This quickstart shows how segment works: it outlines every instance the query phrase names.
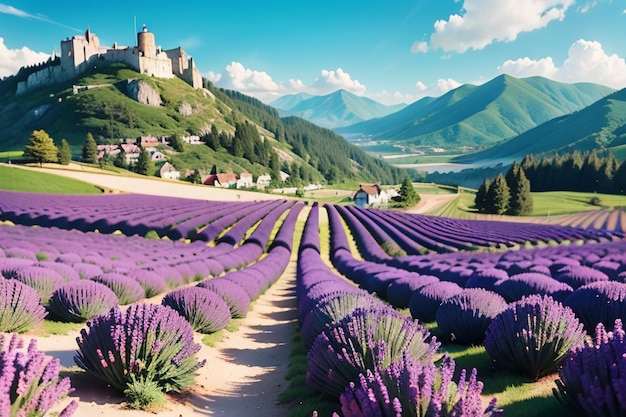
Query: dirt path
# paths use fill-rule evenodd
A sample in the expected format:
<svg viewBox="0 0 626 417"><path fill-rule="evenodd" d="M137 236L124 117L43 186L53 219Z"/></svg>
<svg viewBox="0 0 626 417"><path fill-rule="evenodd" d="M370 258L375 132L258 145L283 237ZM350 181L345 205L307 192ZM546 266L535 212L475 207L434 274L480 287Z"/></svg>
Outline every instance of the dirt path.
<svg viewBox="0 0 626 417"><path fill-rule="evenodd" d="M429 212L435 209L448 203L459 196L458 194L428 194L420 193L420 202L415 206L405 211L408 213L420 214L424 214Z"/></svg>
<svg viewBox="0 0 626 417"><path fill-rule="evenodd" d="M198 371L196 383L186 395L171 395L163 410L157 413L163 417L215 416L236 417L272 417L288 415L288 407L278 403L278 396L288 387L286 377L289 363L290 343L296 331L297 311L295 292L296 261L293 257L282 277L254 302L251 310L235 333L224 332L224 337L213 347L203 346L197 357L207 359L206 365ZM58 406L59 410L71 400L79 401L79 406L73 417L117 416L138 417L154 417L154 413L125 409L122 395L112 390L104 389L101 382L78 370L78 376L72 376L72 385L75 389L70 398ZM76 348L76 334L38 338L39 349L54 357L59 358L63 367L70 368L74 366L73 358ZM201 343L202 335L196 335L196 342Z"/></svg>

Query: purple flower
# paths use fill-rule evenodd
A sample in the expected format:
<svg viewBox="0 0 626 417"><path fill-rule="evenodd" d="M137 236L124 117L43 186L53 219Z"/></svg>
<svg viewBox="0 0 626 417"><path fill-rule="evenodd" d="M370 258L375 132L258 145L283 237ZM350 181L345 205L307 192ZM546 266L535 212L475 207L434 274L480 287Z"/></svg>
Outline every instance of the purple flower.
<svg viewBox="0 0 626 417"><path fill-rule="evenodd" d="M47 313L45 309L40 303L40 298L36 291L30 287L16 280L10 280L0 279L0 316L0 332L23 332L31 328L39 323L43 320Z"/></svg>
<svg viewBox="0 0 626 417"><path fill-rule="evenodd" d="M61 320L73 322L82 322L91 318L96 315L103 314L107 312L118 305L118 299L114 292L109 288L103 284L87 280L80 280L66 283L55 291L52 295L49 301L49 309L52 314Z"/></svg>
<svg viewBox="0 0 626 417"><path fill-rule="evenodd" d="M190 287L182 289L175 290L167 294L162 301L162 305L171 307L184 317L191 325L195 330L201 333L213 333L226 327L231 319L230 309L224 300L216 293L208 289L200 287Z"/></svg>

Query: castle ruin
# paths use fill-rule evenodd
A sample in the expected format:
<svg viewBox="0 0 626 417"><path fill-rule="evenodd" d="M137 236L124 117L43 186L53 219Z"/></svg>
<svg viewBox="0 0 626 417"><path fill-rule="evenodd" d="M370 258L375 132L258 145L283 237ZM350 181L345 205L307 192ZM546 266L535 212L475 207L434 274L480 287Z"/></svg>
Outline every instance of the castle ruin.
<svg viewBox="0 0 626 417"><path fill-rule="evenodd" d="M99 61L118 62L123 62L142 74L162 78L168 78L179 77L194 88L202 88L202 77L192 58L180 47L169 50L164 50L156 46L155 37L144 25L143 30L137 34L137 46L121 47L116 43L111 47L101 46L98 37L88 29L84 35L78 35L61 41L61 55L59 59L51 60L50 65L44 65L41 69L30 74L25 81L19 81L16 94L21 94L36 88L67 81L80 75Z"/></svg>

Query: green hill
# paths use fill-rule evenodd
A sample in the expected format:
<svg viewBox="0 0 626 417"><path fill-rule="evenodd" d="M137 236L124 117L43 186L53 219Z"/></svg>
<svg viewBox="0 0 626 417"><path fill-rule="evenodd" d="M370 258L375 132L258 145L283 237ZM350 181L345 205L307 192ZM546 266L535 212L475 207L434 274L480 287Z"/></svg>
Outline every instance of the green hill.
<svg viewBox="0 0 626 417"><path fill-rule="evenodd" d="M508 158L521 160L526 154L548 154L570 152L575 150L584 151L596 149L605 150L615 150L617 154L622 155L621 149L626 143L626 89L622 89L610 95L579 111L549 121L521 134L514 138L481 152L457 158L458 162L468 162L489 159Z"/></svg>
<svg viewBox="0 0 626 417"><path fill-rule="evenodd" d="M398 112L385 117L360 123L335 130L340 133L354 137L360 135L372 141L383 141L415 148L426 148L433 147L442 148L451 153L457 151L477 150L516 136L551 119L580 110L614 91L607 87L587 83L575 84L565 84L538 77L519 79L506 75L501 75L480 86L464 85L438 98L424 98Z"/></svg>
<svg viewBox="0 0 626 417"><path fill-rule="evenodd" d="M33 130L43 129L59 144L62 138L67 139L75 155L79 155L86 135L90 131L98 143L116 143L121 138L136 138L146 135L162 136L183 135L207 136L212 128L231 138L236 137L236 127L247 122L256 124L261 143L268 141L272 152L276 154L281 168L290 173L297 169L299 178L304 181L396 183L401 176L401 171L371 157L331 131L306 123L283 122L276 110L240 93L223 91L205 81L206 89L194 89L180 79L163 79L144 76L119 63L101 63L83 76L66 83L30 91L21 95L14 94L19 75L0 81L0 101L4 104L0 109L0 151L22 150ZM196 145L184 147L184 152L165 151L179 169L206 169L217 163L219 172L239 172L246 170L256 176L270 171L271 160L253 161L230 149L213 149ZM144 80L159 95L163 105L153 106L142 104L130 98L125 92L128 79ZM248 155L266 153L267 149L251 149Z"/></svg>

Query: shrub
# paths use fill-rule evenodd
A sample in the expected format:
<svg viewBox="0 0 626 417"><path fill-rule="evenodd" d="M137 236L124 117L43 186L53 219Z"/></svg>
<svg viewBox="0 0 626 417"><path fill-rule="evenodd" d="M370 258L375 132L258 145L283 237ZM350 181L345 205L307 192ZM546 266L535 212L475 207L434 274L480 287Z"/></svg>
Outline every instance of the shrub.
<svg viewBox="0 0 626 417"><path fill-rule="evenodd" d="M409 305L410 299L413 293L424 286L439 280L436 277L427 275L420 275L416 273L409 273L407 276L394 281L387 288L387 299L391 305L392 305L396 308L407 308Z"/></svg>
<svg viewBox="0 0 626 417"><path fill-rule="evenodd" d="M44 307L40 305L40 298L36 291L28 286L16 280L6 280L0 278L0 332L24 332L33 327L42 321L47 313Z"/></svg>
<svg viewBox="0 0 626 417"><path fill-rule="evenodd" d="M513 304L493 319L487 330L484 344L487 352L499 367L515 372L520 372L535 379L554 372L559 368L569 349L579 346L583 343L586 334L583 329L582 325L571 310L548 296L533 295L525 298Z"/></svg>
<svg viewBox="0 0 626 417"><path fill-rule="evenodd" d="M65 282L62 276L58 273L52 270L46 268L34 266L27 266L16 271L15 279L33 288L39 295L42 304L47 303L53 291Z"/></svg>
<svg viewBox="0 0 626 417"><path fill-rule="evenodd" d="M97 315L104 314L113 308L118 305L117 297L113 291L103 284L87 280L79 280L66 283L55 291L50 298L48 307L50 311L54 316L63 321L74 322L83 322Z"/></svg>
<svg viewBox="0 0 626 417"><path fill-rule="evenodd" d="M330 325L341 320L359 308L367 309L377 305L382 306L383 304L368 293L361 293L334 295L329 298L322 299L305 317L302 323L301 330L301 334L304 342L307 347L311 346L318 335Z"/></svg>
<svg viewBox="0 0 626 417"><path fill-rule="evenodd" d="M318 391L333 396L338 397L352 381L356 381L359 374L375 369L384 368L401 359L404 354L409 355L417 361L430 362L440 345L434 337L427 341L430 336L429 332L415 321L390 308L381 308L357 309L339 322L335 323L318 335L308 354L307 384Z"/></svg>
<svg viewBox="0 0 626 417"><path fill-rule="evenodd" d="M132 389L134 397L149 398L153 401L161 401L163 397L154 398L154 384L163 392L180 392L194 383L195 371L204 365L204 361L199 362L195 355L201 347L193 341L194 332L190 324L174 310L165 306L150 304L133 304L124 312L116 308L104 315L97 316L88 322L86 329L82 329L80 335L77 339L78 349L74 359L78 366L121 391ZM151 395L141 395L142 391ZM145 408L151 404L141 404Z"/></svg>
<svg viewBox="0 0 626 417"><path fill-rule="evenodd" d="M199 287L190 287L182 289L175 290L165 295L162 301L162 305L171 307L184 317L196 331L207 334L216 332L226 327L231 319L230 309L224 300L216 293L207 289Z"/></svg>
<svg viewBox="0 0 626 417"><path fill-rule="evenodd" d="M440 281L424 286L412 294L409 304L410 313L413 318L418 319L423 322L431 322L435 320L437 310L443 301L448 298L461 292L462 288L452 282L446 282Z"/></svg>
<svg viewBox="0 0 626 417"><path fill-rule="evenodd" d="M459 294L445 299L438 309L436 315L436 319L440 333L453 342L461 344L470 344L483 342L486 330L492 319L506 308L507 304L504 298L493 292L478 288L463 289Z"/></svg>
<svg viewBox="0 0 626 417"><path fill-rule="evenodd" d="M60 274L66 282L72 281L80 279L79 275L72 266L60 262L48 261L41 261L34 265L49 269L54 271Z"/></svg>
<svg viewBox="0 0 626 417"><path fill-rule="evenodd" d="M482 408L480 396L483 388L482 382L478 381L476 369L472 370L468 380L465 368L461 370L458 383L453 382L455 367L454 361L446 355L439 370L433 363L421 363L406 355L400 361L383 370L366 371L366 375L360 374L358 379L351 383L340 396L341 410L344 417L365 417L374 416L387 417L408 416L473 417L478 416L491 417L501 413L496 408L495 398L491 401L486 409Z"/></svg>
<svg viewBox="0 0 626 417"><path fill-rule="evenodd" d="M601 281L586 285L578 289L565 299L564 304L572 309L583 325L588 332L592 333L599 322L608 327L617 319L626 320L626 284L613 281Z"/></svg>
<svg viewBox="0 0 626 417"><path fill-rule="evenodd" d="M608 281L609 277L602 271L586 266L568 266L559 270L558 274L555 278L556 280L569 285L575 290L582 286L593 282L602 281Z"/></svg>
<svg viewBox="0 0 626 417"><path fill-rule="evenodd" d="M249 310L251 301L248 295L242 287L230 280L217 278L215 279L208 279L200 282L197 286L210 290L220 295L229 307L232 318L241 318L245 317Z"/></svg>
<svg viewBox="0 0 626 417"><path fill-rule="evenodd" d="M129 273L130 277L140 284L143 289L146 298L150 298L162 293L167 290L167 284L165 278L153 271L141 269L133 270Z"/></svg>
<svg viewBox="0 0 626 417"><path fill-rule="evenodd" d="M536 294L549 295L556 300L561 301L567 297L573 290L569 285L565 284L543 274L529 272L512 276L509 278L497 282L494 287L494 291L503 296L509 302L516 302L524 297Z"/></svg>
<svg viewBox="0 0 626 417"><path fill-rule="evenodd" d="M41 416L48 415L48 411L73 390L69 378L59 379L60 363L59 359L53 359L38 350L36 338L31 340L26 351L23 351L23 339L14 333L8 341L8 335L0 335L0 413L3 417L32 416ZM62 410L58 417L68 417L73 414L78 404L74 400Z"/></svg>
<svg viewBox="0 0 626 417"><path fill-rule="evenodd" d="M626 348L625 339L626 335L622 326L622 320L615 320L613 332L607 332L602 322L597 325L594 339L570 351L565 360L556 382L557 388L553 388L553 393L560 402L575 412L583 409L589 416L623 416L626 411Z"/></svg>
<svg viewBox="0 0 626 417"><path fill-rule="evenodd" d="M118 299L118 303L121 305L127 305L145 298L145 290L139 283L131 278L121 274L115 273L106 273L92 278L93 281L103 284L110 288L114 292Z"/></svg>

